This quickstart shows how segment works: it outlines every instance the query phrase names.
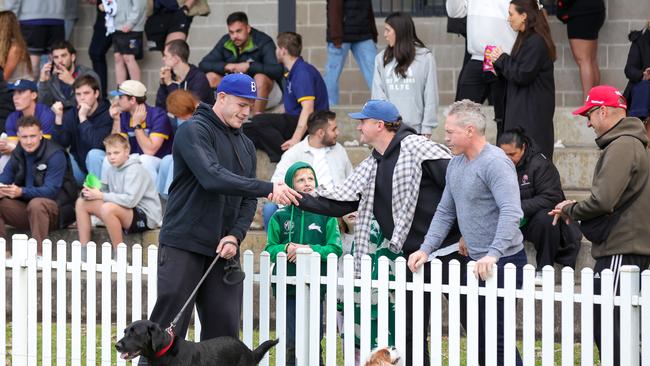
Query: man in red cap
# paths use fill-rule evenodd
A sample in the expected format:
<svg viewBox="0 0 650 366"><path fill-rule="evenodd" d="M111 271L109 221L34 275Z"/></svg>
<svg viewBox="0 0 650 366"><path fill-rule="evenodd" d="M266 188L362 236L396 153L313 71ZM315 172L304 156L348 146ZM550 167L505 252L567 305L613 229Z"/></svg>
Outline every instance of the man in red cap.
<svg viewBox="0 0 650 366"><path fill-rule="evenodd" d="M642 121L635 117L626 117L627 102L620 92L611 86L601 85L591 89L584 106L572 113L588 117L588 126L593 128L597 136L595 141L602 152L596 165L590 196L581 202L566 200L558 204L549 214L555 216L554 223L559 219L579 221L581 229L586 238L592 242L592 255L596 260L594 282L594 293L600 293L600 272L607 268L615 273L614 290L618 293L618 273L622 265L637 265L642 271L650 266L650 230L646 218L650 208L650 152L647 148L648 140ZM633 351L620 348L620 326L618 308L615 309L613 336L614 340L614 355L613 364L618 366L620 353ZM594 308L594 335L597 346L601 349L600 305Z"/></svg>

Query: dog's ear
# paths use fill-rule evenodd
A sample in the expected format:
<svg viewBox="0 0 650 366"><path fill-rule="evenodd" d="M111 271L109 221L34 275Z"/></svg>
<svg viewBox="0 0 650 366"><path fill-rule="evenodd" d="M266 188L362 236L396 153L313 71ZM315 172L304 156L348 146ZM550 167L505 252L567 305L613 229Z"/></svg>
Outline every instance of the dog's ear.
<svg viewBox="0 0 650 366"><path fill-rule="evenodd" d="M166 336L165 332L161 329L159 325L154 323L150 323L148 327L148 332L150 336L151 346L152 352L156 352L164 347L166 342Z"/></svg>

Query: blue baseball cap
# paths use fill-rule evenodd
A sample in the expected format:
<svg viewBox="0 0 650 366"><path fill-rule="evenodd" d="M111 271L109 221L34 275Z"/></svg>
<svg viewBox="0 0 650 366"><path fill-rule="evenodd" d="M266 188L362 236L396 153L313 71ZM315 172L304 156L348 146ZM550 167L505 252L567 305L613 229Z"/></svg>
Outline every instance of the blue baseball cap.
<svg viewBox="0 0 650 366"><path fill-rule="evenodd" d="M401 117L398 110L391 102L383 100L369 100L364 105L361 112L351 113L347 114L354 119L366 119L370 118L380 120L386 122L398 122Z"/></svg>
<svg viewBox="0 0 650 366"><path fill-rule="evenodd" d="M233 73L225 76L221 81L216 91L218 93L222 92L226 94L248 99L263 100L268 100L257 96L257 87L253 78L246 74L240 73Z"/></svg>
<svg viewBox="0 0 650 366"><path fill-rule="evenodd" d="M30 90L36 92L38 91L38 88L37 83L31 80L25 79L19 79L12 83L8 84L8 89L11 90L19 90L21 91L26 90Z"/></svg>

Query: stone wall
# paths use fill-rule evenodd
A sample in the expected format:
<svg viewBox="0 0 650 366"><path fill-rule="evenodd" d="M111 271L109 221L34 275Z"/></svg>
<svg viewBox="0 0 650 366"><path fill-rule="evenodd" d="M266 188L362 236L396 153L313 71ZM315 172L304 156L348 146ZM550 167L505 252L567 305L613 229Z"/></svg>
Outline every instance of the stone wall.
<svg viewBox="0 0 650 366"><path fill-rule="evenodd" d="M629 47L627 36L630 30L640 29L650 16L650 0L605 0L607 5L607 20L600 33L599 62L601 69L602 81L624 89L626 81L623 71ZM277 34L278 0L255 0L249 1L221 0L210 2L212 13L207 17L196 17L191 28L189 40L192 52L191 62L197 63L213 46L226 31L225 18L231 12L241 10L247 12L252 25L273 36ZM446 18L440 17L415 18L418 34L427 45L434 50L436 55L441 103L446 104L452 100L455 93L455 86L463 55L463 39L446 33ZM325 29L325 0L297 0L297 31L303 35L305 45L303 56L322 71L326 60ZM582 98L578 70L569 48L565 26L552 16L551 21L552 33L558 48L558 58L555 64L557 99L558 106L572 106L580 104ZM341 104L361 104L370 96L365 83L352 57L349 57L341 78ZM80 18L73 40L79 51L81 61L90 65L87 55L87 46L90 40L94 18L94 7L84 4L80 6ZM151 89L151 95L155 94L158 81L158 70L161 61L158 53L148 52L141 65L143 70L143 80ZM383 18L377 18L377 24L380 34L378 49L386 47L382 36ZM111 66L113 57L108 57ZM113 81L112 70L109 77ZM112 82L109 87L115 87Z"/></svg>

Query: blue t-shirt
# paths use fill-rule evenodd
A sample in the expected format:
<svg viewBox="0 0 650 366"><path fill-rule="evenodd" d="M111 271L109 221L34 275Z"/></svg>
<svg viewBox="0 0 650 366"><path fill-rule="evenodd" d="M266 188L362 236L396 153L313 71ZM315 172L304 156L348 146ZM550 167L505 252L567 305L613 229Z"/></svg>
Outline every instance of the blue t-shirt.
<svg viewBox="0 0 650 366"><path fill-rule="evenodd" d="M45 137L49 139L53 130L55 116L51 109L45 105L40 103L36 103L35 112L34 116L41 124L41 129ZM17 120L24 116L22 111L13 111L7 118L5 126L6 135L11 139L17 139Z"/></svg>
<svg viewBox="0 0 650 366"><path fill-rule="evenodd" d="M286 77L286 82L284 96L284 101L285 113L296 116L300 114L302 107L300 103L305 100L314 100L314 111L329 110L327 90L324 81L319 72L314 66L306 62L300 56L296 61Z"/></svg>
<svg viewBox="0 0 650 366"><path fill-rule="evenodd" d="M147 136L158 136L163 138L164 142L154 156L161 158L172 153L173 133L172 126L165 111L160 108L146 105L146 114L145 123L143 123L144 131ZM136 140L135 131L131 122L131 114L128 112L122 112L120 116L121 128L121 134L128 138L131 146L131 153L145 154Z"/></svg>

